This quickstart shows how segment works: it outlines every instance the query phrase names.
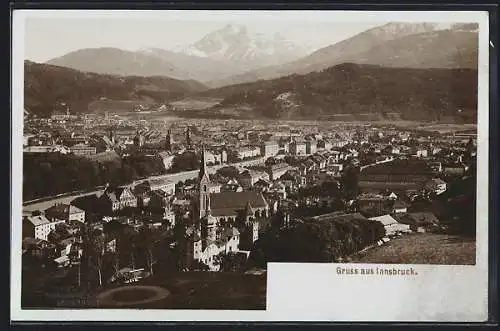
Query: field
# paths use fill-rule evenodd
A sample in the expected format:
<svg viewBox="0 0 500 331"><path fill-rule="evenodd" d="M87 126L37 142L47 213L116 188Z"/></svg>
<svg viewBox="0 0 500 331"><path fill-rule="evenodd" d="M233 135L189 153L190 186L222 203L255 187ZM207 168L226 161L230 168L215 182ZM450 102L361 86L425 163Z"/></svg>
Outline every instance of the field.
<svg viewBox="0 0 500 331"><path fill-rule="evenodd" d="M96 113L102 113L108 111L112 113L115 112L121 113L133 111L134 107L141 106L139 105L148 106L155 103L151 100L114 100L106 99L104 100L96 100L90 103L88 107L89 112Z"/></svg>
<svg viewBox="0 0 500 331"><path fill-rule="evenodd" d="M477 124L449 124L439 123L441 124L437 124L421 125L416 128L417 130L436 131L442 134L453 132L469 130L477 130Z"/></svg>
<svg viewBox="0 0 500 331"><path fill-rule="evenodd" d="M190 97L181 100L175 101L170 102L169 104L179 110L199 110L209 108L219 103L223 99L205 97L191 98Z"/></svg>
<svg viewBox="0 0 500 331"><path fill-rule="evenodd" d="M353 257L352 262L357 263L376 263L399 264L428 264L451 265L475 265L476 245L475 239L463 238L463 237L440 234L412 234L394 239L388 243L382 246L370 249Z"/></svg>

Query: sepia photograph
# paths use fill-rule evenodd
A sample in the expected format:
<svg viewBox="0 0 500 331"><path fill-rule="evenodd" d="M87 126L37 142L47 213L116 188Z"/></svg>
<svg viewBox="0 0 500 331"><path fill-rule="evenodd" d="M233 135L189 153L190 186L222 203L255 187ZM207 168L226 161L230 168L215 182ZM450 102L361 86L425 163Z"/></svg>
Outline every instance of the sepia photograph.
<svg viewBox="0 0 500 331"><path fill-rule="evenodd" d="M487 232L478 233L478 224L485 228L489 219L479 218L478 193L483 197L487 212L487 187L478 187L478 143L488 143L488 123L480 123L484 132L481 138L477 127L481 111L488 118L488 106L479 106L479 21L459 16L416 15L399 21L396 15L372 15L366 19L353 18L309 19L256 11L241 11L231 16L220 11L198 11L176 16L169 10L149 15L97 15L82 10L78 16L28 11L23 18L17 42L21 50L15 56L22 86L13 113L22 113L18 144L13 146L13 156L18 155L18 189L23 205L13 206L13 258L20 268L16 278L22 310L138 309L266 311L271 291L269 264L298 264L301 271L317 263L333 265L331 276L416 277L423 272L414 266L475 268L478 262L478 241L487 246Z"/></svg>

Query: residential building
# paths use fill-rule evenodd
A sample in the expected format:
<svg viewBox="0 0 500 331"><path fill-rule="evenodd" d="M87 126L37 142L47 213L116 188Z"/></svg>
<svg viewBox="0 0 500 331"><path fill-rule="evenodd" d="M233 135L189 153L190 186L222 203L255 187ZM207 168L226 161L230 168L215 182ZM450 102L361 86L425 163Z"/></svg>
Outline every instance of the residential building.
<svg viewBox="0 0 500 331"><path fill-rule="evenodd" d="M432 170L424 160L418 159L407 159L405 160L395 160L390 162L386 162L364 168L360 173L359 180L359 187L363 190L386 190L384 189L395 190L421 189L428 180L434 176Z"/></svg>
<svg viewBox="0 0 500 331"><path fill-rule="evenodd" d="M139 187L143 188L148 191L152 191L161 190L170 195L176 194L175 193L175 182L169 180L165 178L156 178L152 179L146 180L136 185L136 188Z"/></svg>
<svg viewBox="0 0 500 331"><path fill-rule="evenodd" d="M425 189L436 194L437 195L439 195L443 193L447 190L447 183L441 179L437 178L433 178L425 184Z"/></svg>
<svg viewBox="0 0 500 331"><path fill-rule="evenodd" d="M222 164L227 163L227 153L223 150L221 151L205 151L205 155L207 164L211 165L218 164Z"/></svg>
<svg viewBox="0 0 500 331"><path fill-rule="evenodd" d="M249 158L252 158L260 156L260 148L256 147L245 146L247 147L242 147L237 150L237 158L241 160Z"/></svg>
<svg viewBox="0 0 500 331"><path fill-rule="evenodd" d="M467 169L468 168L464 165L460 163L455 163L457 164L446 164L442 166L442 172L448 175L454 175L459 176L464 175Z"/></svg>
<svg viewBox="0 0 500 331"><path fill-rule="evenodd" d="M383 215L375 217L369 218L369 220L380 222L384 227L385 232L387 237L388 236L393 236L399 233L406 233L411 232L410 227L410 225L400 223L390 215L386 214L387 215Z"/></svg>
<svg viewBox="0 0 500 331"><path fill-rule="evenodd" d="M99 202L101 206L105 212L115 212L127 208L132 208L137 207L138 204L137 199L129 187L107 187L99 198Z"/></svg>
<svg viewBox="0 0 500 331"><path fill-rule="evenodd" d="M279 143L275 141L264 141L266 142L262 142L260 148L260 152L261 156L266 157L264 158L272 157L276 156L278 153L280 149Z"/></svg>
<svg viewBox="0 0 500 331"><path fill-rule="evenodd" d="M324 140L319 140L317 143L317 149L322 149L328 151L332 149L333 147L333 145L330 141L326 140L322 139Z"/></svg>
<svg viewBox="0 0 500 331"><path fill-rule="evenodd" d="M269 180L269 176L267 173L259 171L251 170L245 170L238 176L238 180L240 184L243 188L247 189L253 186L256 182L260 180L260 179Z"/></svg>
<svg viewBox="0 0 500 331"><path fill-rule="evenodd" d="M309 140L307 141L306 142L306 154L311 155L311 154L315 154L317 150L317 142L314 140Z"/></svg>
<svg viewBox="0 0 500 331"><path fill-rule="evenodd" d="M357 201L359 208L359 210L365 214L372 216L377 216L385 214L391 212L393 201L384 196L379 194L364 193L357 197Z"/></svg>
<svg viewBox="0 0 500 331"><path fill-rule="evenodd" d="M416 153L416 156L419 157L424 157L422 158L428 157L428 150L426 149L418 149Z"/></svg>
<svg viewBox="0 0 500 331"><path fill-rule="evenodd" d="M306 144L305 142L301 142L295 141L289 144L289 150L292 155L306 155Z"/></svg>
<svg viewBox="0 0 500 331"><path fill-rule="evenodd" d="M405 202L403 200L397 199L399 200L395 200L392 209L392 213L406 213L408 209L409 205Z"/></svg>
<svg viewBox="0 0 500 331"><path fill-rule="evenodd" d="M57 224L65 223L65 221L61 219L49 219L43 215L33 215L29 216L25 216L23 219L23 237L31 237L37 239L41 239L47 241L49 233L54 230Z"/></svg>
<svg viewBox="0 0 500 331"><path fill-rule="evenodd" d="M175 155L170 152L166 151L167 152L158 152L157 155L162 161L162 162L164 166L165 170L169 170L172 167L174 158L175 158Z"/></svg>
<svg viewBox="0 0 500 331"><path fill-rule="evenodd" d="M344 168L343 164L339 163L337 163L329 165L329 168L335 173L340 173L342 172Z"/></svg>
<svg viewBox="0 0 500 331"><path fill-rule="evenodd" d="M318 155L314 155L309 158L315 163L317 169L325 169L327 165L327 160L322 156Z"/></svg>
<svg viewBox="0 0 500 331"><path fill-rule="evenodd" d="M83 156L94 155L97 153L96 148L96 147L89 146L83 143L79 143L71 147L70 148L71 153L77 156Z"/></svg>
<svg viewBox="0 0 500 331"><path fill-rule="evenodd" d="M22 242L23 256L26 254L34 257L43 258L47 258L50 256L56 256L56 248L54 244L52 244L45 240L37 238L31 237L25 237Z"/></svg>
<svg viewBox="0 0 500 331"><path fill-rule="evenodd" d="M292 169L293 168L286 163L279 163L269 166L267 172L269 174L269 178L272 182L273 181L279 178L287 172L287 171Z"/></svg>
<svg viewBox="0 0 500 331"><path fill-rule="evenodd" d="M68 204L57 204L45 210L45 214L47 218L52 219L58 219L63 220L67 222L76 221L83 223L85 222L85 211L75 206Z"/></svg>

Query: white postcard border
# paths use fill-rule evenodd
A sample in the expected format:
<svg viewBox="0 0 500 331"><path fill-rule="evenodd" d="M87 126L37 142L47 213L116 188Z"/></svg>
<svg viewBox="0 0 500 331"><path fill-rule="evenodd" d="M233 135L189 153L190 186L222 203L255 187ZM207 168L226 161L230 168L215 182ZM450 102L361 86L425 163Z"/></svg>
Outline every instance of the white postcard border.
<svg viewBox="0 0 500 331"><path fill-rule="evenodd" d="M226 11L209 15L204 11L103 11L28 10L14 12L13 20L12 135L12 151L11 296L11 320L16 321L138 321L430 321L478 322L487 320L488 290L488 196L489 68L489 32L487 12L413 12L313 11L259 12L259 18L250 18L252 13ZM268 270L267 311L201 310L99 310L95 309L75 310L21 310L21 262L22 150L23 102L24 23L28 17L61 18L75 18L86 17L167 19L173 17L186 20L218 20L239 15L243 19L270 20L309 19L345 22L373 21L450 22L479 22L478 113L478 161L476 266L446 266L410 265L420 273L414 278L363 278L359 276L340 276L336 274L336 264L270 264ZM405 266L395 265L399 269Z"/></svg>

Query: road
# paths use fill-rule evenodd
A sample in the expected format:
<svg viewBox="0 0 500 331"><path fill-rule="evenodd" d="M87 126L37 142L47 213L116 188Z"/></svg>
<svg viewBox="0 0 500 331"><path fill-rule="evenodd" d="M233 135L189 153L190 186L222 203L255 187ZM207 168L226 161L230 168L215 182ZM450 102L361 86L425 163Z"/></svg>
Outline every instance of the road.
<svg viewBox="0 0 500 331"><path fill-rule="evenodd" d="M101 193L104 188L103 186L95 188L97 189L93 191L83 192L79 191L60 194L54 197L42 198L28 202L23 202L23 212L30 212L38 210L44 210L52 206L57 203L68 204L76 198ZM134 181L135 185L147 180L156 179L167 179L175 182L184 181L188 179L192 179L197 177L199 170L195 170L191 171L188 171L177 173L154 176ZM252 166L262 164L265 162L265 158L259 158L259 159L244 161L232 164L217 165L208 167L208 173L214 173L219 169L226 166L232 166L239 167Z"/></svg>
<svg viewBox="0 0 500 331"><path fill-rule="evenodd" d="M377 165L385 163L392 162L398 158L396 158L392 157L392 158L385 160L376 162L366 165L360 167L360 171L362 171L367 168Z"/></svg>

